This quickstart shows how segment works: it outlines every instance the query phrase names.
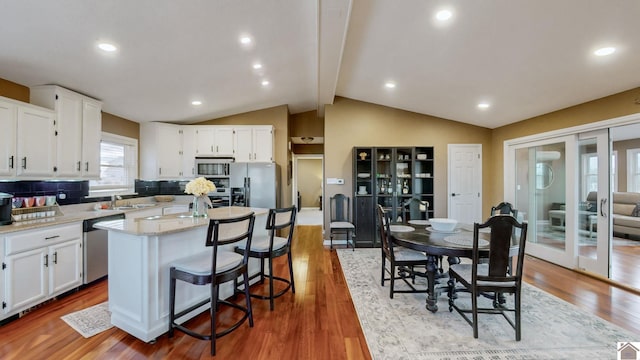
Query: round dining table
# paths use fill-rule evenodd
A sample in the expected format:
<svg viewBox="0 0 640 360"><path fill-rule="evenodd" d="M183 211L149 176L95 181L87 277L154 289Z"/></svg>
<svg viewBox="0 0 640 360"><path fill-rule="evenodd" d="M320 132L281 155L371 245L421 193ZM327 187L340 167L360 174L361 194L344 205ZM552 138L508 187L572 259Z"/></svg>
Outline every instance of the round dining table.
<svg viewBox="0 0 640 360"><path fill-rule="evenodd" d="M409 230L407 226L395 227L402 231L394 231L394 227L391 226L391 241L397 246L401 246L423 252L427 255L428 260L428 264L426 268L426 276L428 283L428 295L426 301L426 308L432 312L437 312L438 308L437 303L440 288L436 288L439 278L448 277L439 272L438 259L443 256L447 256L449 265L459 263L459 257L472 258L473 250L473 225L463 225L451 232L439 232L434 230L428 226L408 225L415 230ZM480 245L479 243L480 257L487 257L489 253L489 241L490 234L484 232L480 232L479 237Z"/></svg>

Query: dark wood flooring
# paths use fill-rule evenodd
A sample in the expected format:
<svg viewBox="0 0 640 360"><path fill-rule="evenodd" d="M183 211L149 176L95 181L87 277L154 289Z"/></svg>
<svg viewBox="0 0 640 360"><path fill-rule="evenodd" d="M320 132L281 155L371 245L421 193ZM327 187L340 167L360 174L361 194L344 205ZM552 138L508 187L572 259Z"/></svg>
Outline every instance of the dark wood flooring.
<svg viewBox="0 0 640 360"><path fill-rule="evenodd" d="M255 327L249 328L246 324L228 336L218 339L218 359L370 359L370 355L345 282L336 253L322 246L321 226L298 226L295 233L294 268L296 279L296 294L289 293L277 299L274 312L269 311L268 301L254 300ZM107 281L101 281L82 290L43 305L17 320L0 327L0 359L210 359L208 342L195 339L178 332L172 340L162 335L155 344L144 343L116 328L111 329L88 339L82 337L63 322L61 316L107 300ZM595 279L528 256L525 262L525 280L592 313L640 335L640 296ZM208 316L204 314L190 320L190 326L203 331L208 325ZM275 271L282 274L287 270L280 260ZM229 315L224 308L222 318L228 320Z"/></svg>

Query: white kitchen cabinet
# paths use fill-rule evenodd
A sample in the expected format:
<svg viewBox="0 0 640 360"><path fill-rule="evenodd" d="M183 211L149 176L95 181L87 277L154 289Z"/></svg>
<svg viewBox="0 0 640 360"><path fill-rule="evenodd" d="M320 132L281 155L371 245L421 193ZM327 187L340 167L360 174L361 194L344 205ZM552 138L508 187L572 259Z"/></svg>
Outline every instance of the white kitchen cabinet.
<svg viewBox="0 0 640 360"><path fill-rule="evenodd" d="M50 246L48 255L49 267L49 295L58 294L81 284L82 282L82 263L81 238Z"/></svg>
<svg viewBox="0 0 640 360"><path fill-rule="evenodd" d="M57 116L56 127L56 150L55 155L56 169L55 176L59 178L85 178L98 179L100 175L99 163L101 120L101 102L78 93L53 85L31 87L30 91L32 103L55 110Z"/></svg>
<svg viewBox="0 0 640 360"><path fill-rule="evenodd" d="M48 254L48 248L40 248L5 257L6 267L5 271L6 287L6 311L11 312L15 310L19 311L28 308L45 300L48 296L47 277L47 266L45 262Z"/></svg>
<svg viewBox="0 0 640 360"><path fill-rule="evenodd" d="M234 128L235 162L273 162L273 126L243 126Z"/></svg>
<svg viewBox="0 0 640 360"><path fill-rule="evenodd" d="M215 151L214 155L219 156L234 156L234 132L233 128L229 127L216 127L214 130L214 141Z"/></svg>
<svg viewBox="0 0 640 360"><path fill-rule="evenodd" d="M195 168L196 146L196 130L197 126L182 126L182 174L184 178L194 178L196 174Z"/></svg>
<svg viewBox="0 0 640 360"><path fill-rule="evenodd" d="M82 177L88 179L100 179L100 147L102 128L102 103L91 99L83 98L82 147Z"/></svg>
<svg viewBox="0 0 640 360"><path fill-rule="evenodd" d="M0 129L3 129L0 132L0 176L5 177L12 177L16 175L16 149L17 127L17 105L14 103L0 98Z"/></svg>
<svg viewBox="0 0 640 360"><path fill-rule="evenodd" d="M50 110L42 108L24 105L17 108L17 160L16 158L17 177L42 179L52 177L54 173L55 161L54 163L55 145L54 126L55 114Z"/></svg>
<svg viewBox="0 0 640 360"><path fill-rule="evenodd" d="M55 142L54 131L55 113L50 110L11 99L0 97L0 148L0 175L4 178L13 178L17 176L21 178L31 179L33 178L40 179L53 177L54 171L54 156Z"/></svg>
<svg viewBox="0 0 640 360"><path fill-rule="evenodd" d="M82 223L75 223L49 227L41 229L20 231L6 236L3 240L4 250L3 268L4 274L3 316L10 316L44 301L81 285L83 262L81 249L82 239Z"/></svg>
<svg viewBox="0 0 640 360"><path fill-rule="evenodd" d="M234 151L233 142L234 144L233 128L229 127L217 126L214 125L210 126L196 126L196 133L195 137L196 149L196 156L234 156Z"/></svg>
<svg viewBox="0 0 640 360"><path fill-rule="evenodd" d="M140 142L141 150L140 154L141 172L140 177L144 180L173 179L179 179L183 177L182 126L171 124L155 122L148 122L140 124Z"/></svg>

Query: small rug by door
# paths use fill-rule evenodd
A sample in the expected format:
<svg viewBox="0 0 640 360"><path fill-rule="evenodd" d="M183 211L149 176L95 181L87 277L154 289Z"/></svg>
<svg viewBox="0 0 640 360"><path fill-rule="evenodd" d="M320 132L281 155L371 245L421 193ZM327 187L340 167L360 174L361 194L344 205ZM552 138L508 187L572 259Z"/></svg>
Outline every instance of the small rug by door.
<svg viewBox="0 0 640 360"><path fill-rule="evenodd" d="M110 317L111 315L108 309L108 302L104 302L79 311L74 312L63 316L60 318L84 337L88 338L113 327L110 321Z"/></svg>
<svg viewBox="0 0 640 360"><path fill-rule="evenodd" d="M426 294L394 294L394 299L389 299L389 281L383 288L380 284L381 249L339 249L338 255L367 343L373 359L471 359L475 360L522 359L616 359L617 342L638 341L638 336L528 284L523 284L522 305L522 341L515 341L515 332L500 315L481 315L479 321L479 338L474 340L471 326L457 313L448 311L448 301L445 293L438 298L439 311L432 313L425 309ZM461 293L458 302L466 301L470 306L470 299ZM396 286L404 285L402 281L397 281ZM507 296L507 301L512 301L513 296Z"/></svg>

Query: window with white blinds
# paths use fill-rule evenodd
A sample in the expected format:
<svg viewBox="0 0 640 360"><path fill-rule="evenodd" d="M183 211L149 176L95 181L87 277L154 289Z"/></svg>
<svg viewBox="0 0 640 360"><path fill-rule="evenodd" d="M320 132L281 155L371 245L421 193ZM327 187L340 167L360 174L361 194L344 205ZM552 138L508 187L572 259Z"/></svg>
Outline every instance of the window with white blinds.
<svg viewBox="0 0 640 360"><path fill-rule="evenodd" d="M99 195L125 193L134 193L134 183L137 173L138 143L137 139L130 138L118 135L103 132L100 147L100 180L90 180L90 193L93 195Z"/></svg>

